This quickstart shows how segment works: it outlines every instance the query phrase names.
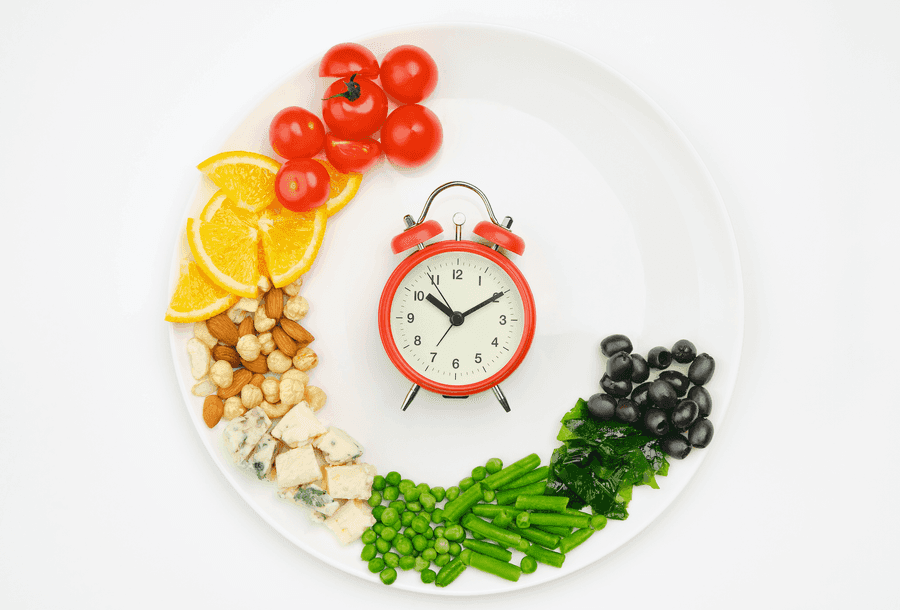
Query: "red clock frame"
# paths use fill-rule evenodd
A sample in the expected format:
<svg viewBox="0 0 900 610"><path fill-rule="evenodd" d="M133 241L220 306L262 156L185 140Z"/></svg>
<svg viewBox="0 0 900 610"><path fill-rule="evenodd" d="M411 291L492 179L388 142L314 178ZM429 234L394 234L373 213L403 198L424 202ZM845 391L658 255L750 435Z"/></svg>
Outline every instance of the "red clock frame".
<svg viewBox="0 0 900 610"><path fill-rule="evenodd" d="M529 286L521 272L512 261L492 249L477 242L449 240L436 243L414 253L403 260L394 271L386 283L379 303L378 322L381 340L388 357L399 371L408 379L426 390L446 396L467 396L485 391L502 382L518 367L529 350L534 336L536 321L534 299ZM402 281L416 265L434 256L447 252L466 252L481 256L496 264L508 274L522 297L524 314L522 338L508 363L496 373L481 382L465 385L451 385L438 383L415 371L406 361L394 340L390 325L390 312L392 303Z"/></svg>

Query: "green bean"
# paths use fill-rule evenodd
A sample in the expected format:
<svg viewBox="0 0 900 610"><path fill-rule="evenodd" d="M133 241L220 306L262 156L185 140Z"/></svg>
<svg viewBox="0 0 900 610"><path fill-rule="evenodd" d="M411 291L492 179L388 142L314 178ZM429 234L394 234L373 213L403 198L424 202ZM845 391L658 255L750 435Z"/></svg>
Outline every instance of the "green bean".
<svg viewBox="0 0 900 610"><path fill-rule="evenodd" d="M500 471L503 467L503 463L501 459L496 457L488 460L485 465L488 474L493 474Z"/></svg>
<svg viewBox="0 0 900 610"><path fill-rule="evenodd" d="M449 501L455 500L459 496L460 492L459 488L456 486L452 486L446 489L445 498Z"/></svg>
<svg viewBox="0 0 900 610"><path fill-rule="evenodd" d="M444 505L443 518L446 523L451 523L459 520L468 510L482 499L482 490L480 482L475 482L471 487L454 500L451 501Z"/></svg>
<svg viewBox="0 0 900 610"><path fill-rule="evenodd" d="M417 557L410 555L405 555L399 558L399 566L402 570L407 571L414 568Z"/></svg>
<svg viewBox="0 0 900 610"><path fill-rule="evenodd" d="M516 526L523 529L527 529L530 525L530 513L526 512L522 512L517 515L515 519Z"/></svg>
<svg viewBox="0 0 900 610"><path fill-rule="evenodd" d="M534 469L523 474L517 478L501 486L499 489L504 490L527 485L540 481L546 480L549 475L549 466L542 466Z"/></svg>
<svg viewBox="0 0 900 610"><path fill-rule="evenodd" d="M440 587L445 587L455 580L466 570L466 566L459 557L458 557L440 569L442 570L437 573L437 577L433 583Z"/></svg>
<svg viewBox="0 0 900 610"><path fill-rule="evenodd" d="M451 524L444 529L444 537L449 540L454 541L459 541L465 537L465 532L462 526L458 524Z"/></svg>
<svg viewBox="0 0 900 610"><path fill-rule="evenodd" d="M472 479L476 481L481 481L485 479L488 473L484 466L477 466L471 470L471 475Z"/></svg>
<svg viewBox="0 0 900 610"><path fill-rule="evenodd" d="M388 485L397 486L400 482L402 478L400 474L395 471L391 471L385 476L385 480Z"/></svg>
<svg viewBox="0 0 900 610"><path fill-rule="evenodd" d="M518 496L515 501L515 508L526 510L561 512L565 510L568 504L569 498L565 496L530 495L524 494Z"/></svg>
<svg viewBox="0 0 900 610"><path fill-rule="evenodd" d="M496 499L498 504L514 504L519 495L542 495L546 488L546 483L544 480L524 486L500 491L496 493Z"/></svg>
<svg viewBox="0 0 900 610"><path fill-rule="evenodd" d="M463 548L458 557L468 566L469 564L469 560L473 551L468 548Z"/></svg>
<svg viewBox="0 0 900 610"><path fill-rule="evenodd" d="M432 487L431 490L431 494L434 498L436 502L440 502L444 500L446 496L446 490L442 487Z"/></svg>
<svg viewBox="0 0 900 610"><path fill-rule="evenodd" d="M533 527L526 529L522 529L511 525L508 529L517 534L527 541L541 545L549 549L554 549L558 547L560 537L538 529Z"/></svg>
<svg viewBox="0 0 900 610"><path fill-rule="evenodd" d="M435 565L439 567L442 567L447 564L454 558L447 554L438 554L434 561Z"/></svg>
<svg viewBox="0 0 900 610"><path fill-rule="evenodd" d="M607 524L607 519L606 515L601 514L597 514L591 516L591 528L595 530L601 530L605 528Z"/></svg>
<svg viewBox="0 0 900 610"><path fill-rule="evenodd" d="M482 484L488 488L496 490L500 486L537 467L540 463L540 457L535 453L520 460L485 478Z"/></svg>
<svg viewBox="0 0 900 610"><path fill-rule="evenodd" d="M382 502L382 495L379 491L373 490L373 491L368 500L368 504L372 507L379 506Z"/></svg>
<svg viewBox="0 0 900 610"><path fill-rule="evenodd" d="M396 580L397 574L396 570L392 567L388 567L381 571L379 575L380 579L385 585L389 585L393 584Z"/></svg>
<svg viewBox="0 0 900 610"><path fill-rule="evenodd" d="M534 525L546 525L567 527L570 526L578 528L590 528L591 516L584 513L575 514L543 513L531 513L531 523Z"/></svg>
<svg viewBox="0 0 900 610"><path fill-rule="evenodd" d="M512 557L512 553L508 550L494 543L486 542L470 539L465 539L462 544L466 548L484 555L490 556L503 561L510 561Z"/></svg>
<svg viewBox="0 0 900 610"><path fill-rule="evenodd" d="M514 515L511 511L507 510L502 510L492 521L493 524L499 527L505 527L512 523L513 519L518 515Z"/></svg>
<svg viewBox="0 0 900 610"><path fill-rule="evenodd" d="M520 567L523 573L530 574L535 572L537 568L537 561L532 557L527 555L522 558L520 562Z"/></svg>
<svg viewBox="0 0 900 610"><path fill-rule="evenodd" d="M484 517L488 517L495 518L503 512L509 512L513 517L522 511L516 509L512 507L492 504L482 504L480 503L475 505L471 508L471 512L476 515Z"/></svg>
<svg viewBox="0 0 900 610"><path fill-rule="evenodd" d="M513 564L476 552L472 552L469 558L469 565L480 570L514 582L518 581L521 574L521 568Z"/></svg>
<svg viewBox="0 0 900 610"><path fill-rule="evenodd" d="M368 568L371 573L376 573L381 572L385 568L385 564L384 560L380 557L375 557L368 562Z"/></svg>
<svg viewBox="0 0 900 610"><path fill-rule="evenodd" d="M582 529L579 529L569 535L562 538L559 544L559 551L564 554L567 553L585 541L593 534L594 530L590 528L586 528Z"/></svg>
<svg viewBox="0 0 900 610"><path fill-rule="evenodd" d="M362 560L367 562L374 558L377 554L377 550L374 543L369 543L364 545L360 555L360 557Z"/></svg>
<svg viewBox="0 0 900 610"><path fill-rule="evenodd" d="M532 525L532 526L544 531L558 536L563 537L572 533L575 528L571 526L567 527L546 525Z"/></svg>
<svg viewBox="0 0 900 610"><path fill-rule="evenodd" d="M517 547L522 540L522 536L505 528L501 528L486 521L481 518L471 514L467 514L462 521L462 525L471 532L480 534L494 541L507 546Z"/></svg>
<svg viewBox="0 0 900 610"><path fill-rule="evenodd" d="M387 567L394 568L398 567L399 563L400 556L392 552L388 552L383 555L383 558Z"/></svg>
<svg viewBox="0 0 900 610"><path fill-rule="evenodd" d="M436 578L436 574L433 570L429 569L425 569L421 571L421 577L420 575L421 581L425 584L430 584L435 582Z"/></svg>
<svg viewBox="0 0 900 610"><path fill-rule="evenodd" d="M565 559L565 555L542 547L537 545L530 545L525 553L539 562L556 567L561 567Z"/></svg>

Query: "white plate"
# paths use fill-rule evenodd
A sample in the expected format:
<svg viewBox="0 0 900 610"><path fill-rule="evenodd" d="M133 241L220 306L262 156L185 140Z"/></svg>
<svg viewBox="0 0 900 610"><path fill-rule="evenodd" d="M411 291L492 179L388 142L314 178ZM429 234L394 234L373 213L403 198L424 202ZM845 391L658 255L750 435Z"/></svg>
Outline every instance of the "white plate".
<svg viewBox="0 0 900 610"><path fill-rule="evenodd" d="M555 447L560 418L578 399L596 393L601 372L599 341L612 332L629 334L639 352L687 338L717 359L717 371L709 387L714 400L713 423L721 422L735 383L743 330L743 295L736 244L723 203L703 163L675 125L648 97L603 63L559 42L512 29L467 25L430 25L359 39L380 57L397 44L417 44L432 54L440 69L439 87L425 103L443 121L444 143L439 155L423 169L402 172L385 163L367 174L357 198L331 221L315 267L304 277L304 294L312 306L304 324L315 336L320 363L310 376L329 396L321 418L346 430L366 447L364 458L384 474L395 469L414 481L450 487L492 456L510 462L536 451L547 461ZM513 411L505 414L490 392L464 400L445 400L422 391L406 413L398 409L410 385L391 365L380 344L375 317L381 288L402 257L391 254L388 241L402 230L405 213L418 217L431 190L452 179L474 183L486 193L498 218L510 214L527 246L523 257L512 255L534 291L538 324L533 346L522 366L502 385ZM303 510L276 497L274 486L241 473L220 450L221 426L209 431L201 418L202 399L190 394L191 379L185 347L192 325L171 325L171 346L186 405L200 438L227 479L264 519L301 549L347 573L378 583L359 558L360 542L342 548L328 530L309 521ZM683 461L673 460L669 477L660 478L661 489L636 488L627 521L615 522L569 554L561 570L545 566L513 583L470 569L446 590L421 583L416 572L401 572L393 587L443 595L471 595L518 590L567 575L615 551L647 527L678 495L702 463L705 452L697 449ZM227 150L252 150L275 156L266 139L269 120L283 106L298 105L317 111L324 84L313 61L276 87L212 154ZM487 216L477 195L459 187L440 194L429 212L452 238L452 214L460 210L468 217L467 230ZM184 215L197 214L215 188L198 173L196 192ZM173 288L182 251L178 248L171 263Z"/></svg>

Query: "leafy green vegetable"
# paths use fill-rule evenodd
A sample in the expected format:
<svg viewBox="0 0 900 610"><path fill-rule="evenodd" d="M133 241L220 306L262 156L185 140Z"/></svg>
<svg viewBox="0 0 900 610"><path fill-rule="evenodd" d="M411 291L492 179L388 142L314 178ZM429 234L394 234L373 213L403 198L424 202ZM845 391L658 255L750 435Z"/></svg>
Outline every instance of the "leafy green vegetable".
<svg viewBox="0 0 900 610"><path fill-rule="evenodd" d="M573 508L591 507L594 513L615 519L627 519L627 505L631 501L633 485L647 485L658 489L656 475L665 476L668 470L668 461L659 446L659 441L629 424L616 421L601 421L590 416L584 399L579 399L573 408L563 416L557 439L563 443L551 456L546 494L570 497L569 506Z"/></svg>

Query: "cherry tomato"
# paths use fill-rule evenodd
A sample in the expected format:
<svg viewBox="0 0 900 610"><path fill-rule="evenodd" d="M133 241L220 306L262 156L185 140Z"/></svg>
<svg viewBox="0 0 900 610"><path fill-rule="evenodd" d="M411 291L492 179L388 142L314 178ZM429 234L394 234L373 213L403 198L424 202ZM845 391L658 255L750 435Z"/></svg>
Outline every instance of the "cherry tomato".
<svg viewBox="0 0 900 610"><path fill-rule="evenodd" d="M438 78L438 71L436 63L430 55L418 46L410 45L404 45L393 48L383 59L381 65L381 84L387 95L401 103L408 104L421 102L433 92L436 86Z"/></svg>
<svg viewBox="0 0 900 610"><path fill-rule="evenodd" d="M330 195L330 177L328 172L322 164L312 159L291 159L285 162L277 173L275 180L275 190L277 198L285 208L297 212L308 211L326 203Z"/></svg>
<svg viewBox="0 0 900 610"><path fill-rule="evenodd" d="M325 138L325 130L321 120L314 114L300 107L288 107L277 113L270 124L269 137L272 147L278 155L287 159L312 157L322 149Z"/></svg>
<svg viewBox="0 0 900 610"><path fill-rule="evenodd" d="M325 124L337 135L343 138L354 140L369 137L380 128L387 115L388 107L387 98L383 90L371 80L354 74L347 80L336 81L326 89L322 103L322 113Z"/></svg>
<svg viewBox="0 0 900 610"><path fill-rule="evenodd" d="M381 145L390 162L402 167L417 167L426 163L434 157L442 143L442 127L436 115L428 109L418 104L399 106L388 116L381 130Z"/></svg>
<svg viewBox="0 0 900 610"><path fill-rule="evenodd" d="M382 151L379 142L371 138L366 138L359 140L350 140L339 138L329 131L325 138L325 155L329 162L339 171L343 173L355 172L364 173L373 167L380 157Z"/></svg>
<svg viewBox="0 0 900 610"><path fill-rule="evenodd" d="M356 43L341 43L328 50L321 61L319 68L319 77L349 77L355 73L370 79L376 78L379 74L379 65L373 53L365 47Z"/></svg>

